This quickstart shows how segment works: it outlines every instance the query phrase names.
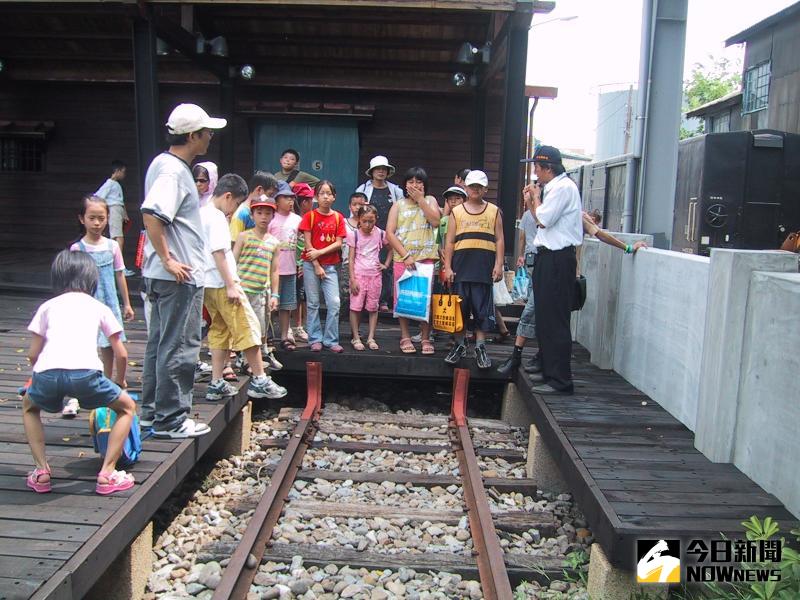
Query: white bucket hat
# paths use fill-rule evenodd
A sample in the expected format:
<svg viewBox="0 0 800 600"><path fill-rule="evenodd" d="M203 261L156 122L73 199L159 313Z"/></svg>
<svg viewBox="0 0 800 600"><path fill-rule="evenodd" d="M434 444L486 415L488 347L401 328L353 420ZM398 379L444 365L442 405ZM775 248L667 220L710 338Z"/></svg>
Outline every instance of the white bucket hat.
<svg viewBox="0 0 800 600"><path fill-rule="evenodd" d="M222 129L228 124L225 118L214 118L209 116L204 109L197 105L184 103L177 106L171 113L166 124L170 134L178 135L195 132L205 128L210 129Z"/></svg>
<svg viewBox="0 0 800 600"><path fill-rule="evenodd" d="M385 156L379 155L371 158L369 167L364 173L369 177L371 177L371 172L374 168L379 167L384 167L388 168L388 176L391 177L395 172L395 167L388 163L388 158Z"/></svg>

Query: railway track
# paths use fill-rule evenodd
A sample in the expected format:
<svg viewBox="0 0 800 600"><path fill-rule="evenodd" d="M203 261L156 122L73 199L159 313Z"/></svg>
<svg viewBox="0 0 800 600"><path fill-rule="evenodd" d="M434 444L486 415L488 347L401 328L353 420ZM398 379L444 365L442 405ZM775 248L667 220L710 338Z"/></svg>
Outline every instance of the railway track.
<svg viewBox="0 0 800 600"><path fill-rule="evenodd" d="M297 416L291 408L280 411L289 429L259 444L266 450L283 449L282 459L270 471L270 483L256 505L238 544L227 549L230 558L212 597L216 600L246 599L263 563L271 561L296 564L298 557L311 564L383 569L455 573L466 579L480 579L480 586L471 580L467 597L512 598L512 585L523 580L542 580L562 573L563 562L557 558L509 552L509 534L529 536L528 531L554 534L559 522L551 512L497 511L507 494L536 494L531 481L495 471L492 466L524 461L524 454L515 445L508 427L497 421L467 420L466 411L469 371L456 369L450 418L343 411L326 413L322 407L322 372L320 363L307 363L308 394L306 408ZM373 504L358 490L367 490L376 485L404 497L394 505ZM412 524L424 534L397 542L398 529ZM311 527L315 545L297 535L297 529ZM314 482L315 492L306 496L296 490L305 490L306 482ZM345 519L356 535L341 530L337 523ZM422 460L423 468L406 460L409 455ZM398 542L406 546L403 551L396 550ZM435 552L426 551L439 544Z"/></svg>

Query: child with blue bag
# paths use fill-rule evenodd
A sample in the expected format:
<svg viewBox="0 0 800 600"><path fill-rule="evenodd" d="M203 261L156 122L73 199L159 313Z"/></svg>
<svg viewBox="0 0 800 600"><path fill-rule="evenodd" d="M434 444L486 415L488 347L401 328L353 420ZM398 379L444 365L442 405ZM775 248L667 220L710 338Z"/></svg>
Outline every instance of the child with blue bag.
<svg viewBox="0 0 800 600"><path fill-rule="evenodd" d="M92 297L98 285L99 273L94 260L87 253L66 251L57 254L51 268L52 287L59 295L40 306L28 327L32 335L28 357L33 367L33 374L23 396L23 422L26 435L36 467L27 477L26 485L39 494L52 491L50 466L47 461L41 411L59 412L65 395L79 398L84 407L93 408L108 407L116 413L116 419L108 436L107 450L96 482L96 493L106 495L129 489L135 484L132 475L115 468L134 420L136 406L131 397L118 383L124 382L127 363L127 352L121 338L122 327L110 308ZM103 365L96 353L97 330L101 330L108 340L114 356L117 380L113 381L102 373Z"/></svg>
<svg viewBox="0 0 800 600"><path fill-rule="evenodd" d="M124 273L125 267L119 245L112 240L103 236L108 220L109 210L105 200L96 196L85 196L82 201L78 217L85 234L76 242L71 245L70 250L87 253L94 261L98 268L99 276L94 297L110 309L120 325L120 337L122 342L127 341L122 329L123 317L125 321L132 321L135 315L130 302L126 279ZM114 356L110 341L100 330L97 335L97 345L100 349L100 355L105 376L111 378L113 374ZM75 417L79 408L78 400L70 398L63 408L62 415L66 417ZM124 306L120 307L118 291L121 292ZM128 386L122 377L118 379L123 388Z"/></svg>

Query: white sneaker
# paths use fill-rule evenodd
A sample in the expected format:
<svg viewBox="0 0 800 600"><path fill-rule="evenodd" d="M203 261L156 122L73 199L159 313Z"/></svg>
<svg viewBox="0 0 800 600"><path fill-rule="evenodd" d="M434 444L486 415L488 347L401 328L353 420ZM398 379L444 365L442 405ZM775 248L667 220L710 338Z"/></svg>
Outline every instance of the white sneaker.
<svg viewBox="0 0 800 600"><path fill-rule="evenodd" d="M302 326L298 326L293 328L292 329L295 339L305 342L308 342L308 335Z"/></svg>
<svg viewBox="0 0 800 600"><path fill-rule="evenodd" d="M71 419L76 417L80 409L78 398L68 397L67 398L62 410L62 417Z"/></svg>
<svg viewBox="0 0 800 600"><path fill-rule="evenodd" d="M206 400L213 401L221 400L225 397L235 396L238 392L238 388L223 379L219 379L211 382L208 386L206 392Z"/></svg>
<svg viewBox="0 0 800 600"><path fill-rule="evenodd" d="M154 431L153 433L154 437L177 439L182 439L192 437L198 437L211 431L210 427L206 424L196 422L192 419L186 418L177 429L162 431Z"/></svg>
<svg viewBox="0 0 800 600"><path fill-rule="evenodd" d="M287 390L273 381L269 376L262 376L264 377L251 379L250 385L247 392L248 397L253 398L259 398L276 399L284 397L288 394Z"/></svg>
<svg viewBox="0 0 800 600"><path fill-rule="evenodd" d="M273 351L265 346L262 350L262 359L264 363L265 367L272 371L277 371L283 369L283 364L275 358Z"/></svg>
<svg viewBox="0 0 800 600"><path fill-rule="evenodd" d="M411 341L414 343L420 343L422 340L421 332L411 337Z"/></svg>

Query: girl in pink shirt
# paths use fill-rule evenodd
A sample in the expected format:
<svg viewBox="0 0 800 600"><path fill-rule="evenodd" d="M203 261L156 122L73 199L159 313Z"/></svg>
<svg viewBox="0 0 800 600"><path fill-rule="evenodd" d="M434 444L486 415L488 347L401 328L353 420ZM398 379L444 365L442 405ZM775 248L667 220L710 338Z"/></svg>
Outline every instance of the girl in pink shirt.
<svg viewBox="0 0 800 600"><path fill-rule="evenodd" d="M348 231L346 241L350 250L348 263L350 287L350 322L353 335L350 343L356 351L363 351L365 347L361 340L359 331L361 311L366 310L369 314L369 325L367 345L371 350L379 350L379 346L374 339L377 325L379 302L382 284L381 274L389 265L381 263L379 256L380 250L388 244L384 231L377 227L377 209L369 204L360 206L357 213L358 225L357 229ZM391 260L391 254L387 257L387 262Z"/></svg>
<svg viewBox="0 0 800 600"><path fill-rule="evenodd" d="M26 485L38 493L51 492L51 470L47 461L41 411L59 412L65 396L77 397L86 408L108 407L115 411L116 419L109 435L107 451L97 478L96 493L105 495L128 489L134 486L134 476L114 469L132 425L136 407L131 397L119 384L124 381L127 363L127 352L121 338L121 326L109 308L91 296L98 285L98 269L89 254L64 250L56 256L51 269L52 285L58 296L40 306L28 327L32 335L28 357L32 365L33 374L23 396L23 419L25 432L36 467L27 477ZM96 353L96 339L98 330L102 331L110 342L117 368L117 382L103 376L101 362Z"/></svg>

